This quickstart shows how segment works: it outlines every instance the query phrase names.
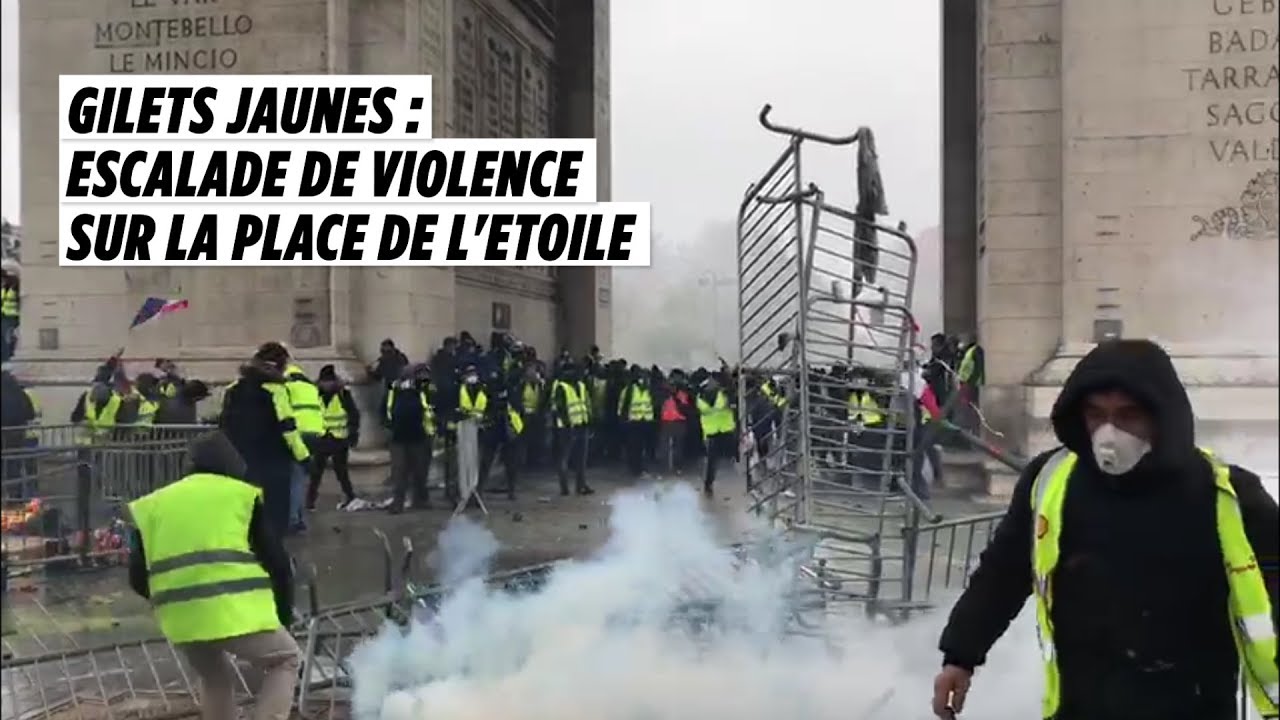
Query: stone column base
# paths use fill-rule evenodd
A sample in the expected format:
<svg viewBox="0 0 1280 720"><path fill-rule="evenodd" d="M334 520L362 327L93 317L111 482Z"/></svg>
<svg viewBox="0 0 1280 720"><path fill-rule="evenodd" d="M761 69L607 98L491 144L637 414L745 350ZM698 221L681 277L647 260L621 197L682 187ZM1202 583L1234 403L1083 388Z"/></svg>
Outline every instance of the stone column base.
<svg viewBox="0 0 1280 720"><path fill-rule="evenodd" d="M1280 364L1273 353L1212 355L1199 348L1170 348L1174 363L1190 397L1196 416L1197 444L1260 475L1276 493L1276 479L1280 474L1280 390L1277 386ZM1067 377L1090 347L1065 348L1023 384L984 387L982 412L991 428L1003 435L987 434L994 443L1028 458L1058 445L1049 415ZM1010 479L988 469L988 485L993 495L1008 493Z"/></svg>

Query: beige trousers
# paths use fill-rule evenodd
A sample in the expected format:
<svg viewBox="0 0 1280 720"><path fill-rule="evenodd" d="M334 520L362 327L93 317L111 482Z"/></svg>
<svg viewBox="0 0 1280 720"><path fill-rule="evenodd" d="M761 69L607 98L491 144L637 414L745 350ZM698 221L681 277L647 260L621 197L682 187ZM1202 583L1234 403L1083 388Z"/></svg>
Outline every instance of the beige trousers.
<svg viewBox="0 0 1280 720"><path fill-rule="evenodd" d="M177 646L201 681L200 702L203 720L237 720L238 714L234 695L238 683L236 671L232 663L232 656L247 663L264 674L251 716L252 720L289 720L300 663L300 653L297 643L286 629L280 629L219 640L181 644Z"/></svg>

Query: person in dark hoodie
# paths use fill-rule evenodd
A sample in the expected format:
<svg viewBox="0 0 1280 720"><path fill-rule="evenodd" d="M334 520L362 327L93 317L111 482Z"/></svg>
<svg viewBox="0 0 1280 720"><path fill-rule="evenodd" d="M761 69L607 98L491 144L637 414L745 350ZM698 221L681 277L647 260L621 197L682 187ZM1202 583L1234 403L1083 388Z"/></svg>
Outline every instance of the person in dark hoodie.
<svg viewBox="0 0 1280 720"><path fill-rule="evenodd" d="M156 413L155 420L156 425L190 425L199 423L197 409L198 403L210 396L209 388L203 381L197 380L186 381L178 388L176 396L166 398L161 401Z"/></svg>
<svg viewBox="0 0 1280 720"><path fill-rule="evenodd" d="M410 364L406 355L397 347L392 339L388 338L381 341L378 360L367 368L367 372L371 379L378 381L383 389L378 407L384 408L392 385L398 380L404 368Z"/></svg>
<svg viewBox="0 0 1280 720"><path fill-rule="evenodd" d="M229 655L248 663L263 674L256 696L255 718L288 718L300 663L299 649L288 629L293 621L293 592L290 561L277 535L270 530L260 488L246 481L246 465L224 433L213 432L191 443L188 472L182 479L131 502L127 510L133 523L128 569L129 583L136 593L150 602L163 635L183 654L201 682L200 705L206 718L235 718L237 676Z"/></svg>
<svg viewBox="0 0 1280 720"><path fill-rule="evenodd" d="M273 531L283 537L289 530L291 475L295 464L307 464L310 460L310 451L299 434L288 392L285 386L284 368L289 358L278 343L269 342L262 345L249 362L241 367L239 379L226 388L219 424L247 465L246 480L262 488L267 519Z"/></svg>
<svg viewBox="0 0 1280 720"><path fill-rule="evenodd" d="M489 475L495 459L501 458L505 477L505 492L508 499L515 500L522 452L521 441L525 426L517 404L510 403L510 390L500 381L490 388L492 400L486 407L486 418L479 438L480 452L478 468L478 487L488 493L491 489L488 484Z"/></svg>
<svg viewBox="0 0 1280 720"><path fill-rule="evenodd" d="M388 507L388 513L400 514L407 507L423 510L430 508L428 481L437 426L431 394L430 368L424 364L416 364L405 368L399 381L392 387L386 408L393 491L392 501ZM451 485L446 476L446 493L451 501L456 501L457 493L456 484Z"/></svg>
<svg viewBox="0 0 1280 720"><path fill-rule="evenodd" d="M315 511L321 480L328 464L332 462L335 475L344 497L338 509L353 507L356 497L350 478L349 461L349 450L359 444L361 415L349 390L337 375L334 365L330 364L322 367L316 380L325 424L325 433L315 440L306 499L306 510Z"/></svg>
<svg viewBox="0 0 1280 720"><path fill-rule="evenodd" d="M941 718L962 710L972 674L1030 596L1034 595L1046 678L1043 717L1058 720L1230 720L1236 717L1237 670L1243 665L1252 698L1266 717L1275 717L1278 508L1254 474L1196 447L1192 406L1167 353L1146 340L1116 340L1100 344L1080 361L1065 383L1050 416L1061 447L1035 457L1017 483L1010 506L954 608L939 642L945 664L934 685L933 710Z"/></svg>
<svg viewBox="0 0 1280 720"><path fill-rule="evenodd" d="M5 499L14 500L26 499L34 493L30 491L35 483L35 473L24 472L31 461L20 457L15 451L33 446L28 441L28 426L36 421L37 409L30 396L16 377L7 369L0 372L0 447L6 454L15 453L4 460L0 468L0 477L3 481Z"/></svg>

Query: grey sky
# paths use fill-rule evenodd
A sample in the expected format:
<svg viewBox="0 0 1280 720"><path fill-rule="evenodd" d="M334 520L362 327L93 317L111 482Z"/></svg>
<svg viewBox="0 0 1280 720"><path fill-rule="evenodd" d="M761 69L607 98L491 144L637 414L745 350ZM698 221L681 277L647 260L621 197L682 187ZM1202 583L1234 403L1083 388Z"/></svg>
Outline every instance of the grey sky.
<svg viewBox="0 0 1280 720"><path fill-rule="evenodd" d="M0 212L12 222L20 218L19 168L18 163L20 143L19 133L18 88L18 0L0 0L0 84L0 158L0 169L4 173L0 178Z"/></svg>
<svg viewBox="0 0 1280 720"><path fill-rule="evenodd" d="M655 232L672 238L693 235L709 222L731 219L745 186L764 170L781 148L781 139L762 130L754 118L764 101L775 105L775 120L836 134L867 124L875 129L893 219L906 219L914 230L937 224L939 191L938 0L614 0L612 35L613 166L615 199L653 202ZM3 60L2 191L0 210L11 219L20 219L19 168L17 0L2 0ZM852 179L852 158L849 150L812 152L812 177L840 201L847 201Z"/></svg>
<svg viewBox="0 0 1280 720"><path fill-rule="evenodd" d="M745 187L766 170L785 142L760 128L755 117L765 101L774 105L774 121L841 135L863 124L874 128L892 216L918 230L939 222L939 0L616 0L612 4L612 77L614 198L653 202L655 232L671 237L695 234L710 220L732 220ZM843 205L852 202L853 164L851 150L817 148L806 161L812 179Z"/></svg>

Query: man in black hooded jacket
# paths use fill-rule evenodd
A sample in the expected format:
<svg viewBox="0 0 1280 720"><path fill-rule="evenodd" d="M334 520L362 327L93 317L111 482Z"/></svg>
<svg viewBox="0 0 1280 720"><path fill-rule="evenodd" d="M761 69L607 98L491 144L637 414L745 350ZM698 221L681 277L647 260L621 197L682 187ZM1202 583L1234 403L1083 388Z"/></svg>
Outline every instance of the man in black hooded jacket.
<svg viewBox="0 0 1280 720"><path fill-rule="evenodd" d="M1228 602L1228 572L1219 535L1214 467L1196 446L1192 405L1168 355L1153 342L1119 339L1099 345L1076 366L1050 414L1057 438L1076 458L1063 499L1058 560L1048 582L1053 651L1060 680L1056 710L1044 709L1055 720L1233 720L1239 667ZM972 674L1033 592L1033 546L1050 531L1046 514L1032 510L1047 478L1036 478L1062 455L1057 449L1035 457L1017 483L1010 506L955 607L939 641L945 667L935 680L933 706L939 718L962 709ZM1230 465L1229 482L1236 494L1245 532L1270 600L1272 632L1276 621L1278 520L1277 505L1252 472Z"/></svg>

